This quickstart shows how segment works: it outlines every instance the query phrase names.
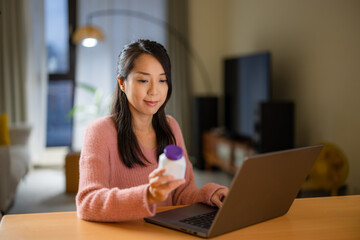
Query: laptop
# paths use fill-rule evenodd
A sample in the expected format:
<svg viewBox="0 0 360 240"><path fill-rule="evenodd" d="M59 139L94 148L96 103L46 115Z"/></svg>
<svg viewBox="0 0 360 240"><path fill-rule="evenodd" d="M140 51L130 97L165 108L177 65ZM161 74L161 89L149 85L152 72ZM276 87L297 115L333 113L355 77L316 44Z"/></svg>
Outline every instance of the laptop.
<svg viewBox="0 0 360 240"><path fill-rule="evenodd" d="M152 217L145 218L145 221L191 234L206 238L212 237L281 216L287 213L297 195L313 164L322 150L322 145L312 146L256 155L246 158L238 170L232 182L228 195L224 200L221 208L211 207L205 204L199 203L158 213Z"/></svg>

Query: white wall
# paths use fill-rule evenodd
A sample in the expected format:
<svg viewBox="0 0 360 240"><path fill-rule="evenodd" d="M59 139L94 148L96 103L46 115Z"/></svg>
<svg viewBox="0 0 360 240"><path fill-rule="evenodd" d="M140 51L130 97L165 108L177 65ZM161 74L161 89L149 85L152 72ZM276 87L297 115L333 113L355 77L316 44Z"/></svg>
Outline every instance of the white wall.
<svg viewBox="0 0 360 240"><path fill-rule="evenodd" d="M272 51L273 76L273 98L278 99L294 100L296 105L296 146L308 145L323 141L333 142L343 149L348 158L350 164L349 185L358 192L360 191L360 149L358 141L360 134L360 93L360 0L349 0L343 1L335 0L299 1L291 0L199 0L190 2L190 41L202 57L211 76L211 80L217 91L218 96L222 94L222 57L249 53L264 50ZM194 84L197 93L207 94L201 85L196 82ZM193 71L194 80L198 82L197 73Z"/></svg>
<svg viewBox="0 0 360 240"><path fill-rule="evenodd" d="M199 55L204 64L209 76L210 84L205 85L197 65L193 61L191 74L194 81L193 87L195 95L202 96L215 94L219 96L222 92L222 59L224 56L225 51L226 29L225 30L226 22L226 5L223 1L215 0L198 0L194 1L189 1L189 40L192 46ZM208 89L208 85L210 85L210 90Z"/></svg>

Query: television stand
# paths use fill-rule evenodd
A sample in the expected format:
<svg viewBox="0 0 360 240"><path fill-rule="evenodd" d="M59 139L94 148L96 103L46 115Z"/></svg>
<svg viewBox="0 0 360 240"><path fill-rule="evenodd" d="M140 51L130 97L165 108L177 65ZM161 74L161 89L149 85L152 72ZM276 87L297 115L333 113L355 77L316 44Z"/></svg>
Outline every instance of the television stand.
<svg viewBox="0 0 360 240"><path fill-rule="evenodd" d="M205 162L205 169L210 170L214 167L218 167L223 170L231 174L235 174L237 170L241 165L245 157L252 155L255 153L254 149L250 140L239 140L231 139L222 134L215 131L208 131L203 133L203 154Z"/></svg>

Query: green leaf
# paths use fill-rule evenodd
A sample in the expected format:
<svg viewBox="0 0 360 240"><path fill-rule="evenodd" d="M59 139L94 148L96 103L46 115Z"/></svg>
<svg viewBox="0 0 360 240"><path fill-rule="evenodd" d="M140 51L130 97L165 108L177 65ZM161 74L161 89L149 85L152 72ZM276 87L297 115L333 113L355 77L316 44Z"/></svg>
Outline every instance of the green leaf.
<svg viewBox="0 0 360 240"><path fill-rule="evenodd" d="M76 113L81 112L83 111L85 107L83 106L76 106L74 107L68 112L67 117L69 119L73 118Z"/></svg>
<svg viewBox="0 0 360 240"><path fill-rule="evenodd" d="M100 107L101 101L103 97L104 94L103 93L99 88L98 90L96 90L94 98L94 104L99 107Z"/></svg>
<svg viewBox="0 0 360 240"><path fill-rule="evenodd" d="M88 84L82 82L78 82L77 84L76 82L76 86L88 91L94 94L96 93L97 89L94 87Z"/></svg>

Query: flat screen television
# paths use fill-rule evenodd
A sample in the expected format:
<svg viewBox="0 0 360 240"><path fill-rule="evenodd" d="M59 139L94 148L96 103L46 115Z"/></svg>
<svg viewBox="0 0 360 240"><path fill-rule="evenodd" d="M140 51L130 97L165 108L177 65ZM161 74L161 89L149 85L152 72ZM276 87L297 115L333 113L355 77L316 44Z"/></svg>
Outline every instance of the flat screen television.
<svg viewBox="0 0 360 240"><path fill-rule="evenodd" d="M255 132L255 127L257 119L257 112L259 111L260 103L265 102L270 100L271 90L270 70L271 56L270 52L261 52L232 58L224 59L224 72L225 76L224 83L224 113L225 117L224 121L226 134L232 138L249 139L253 139Z"/></svg>

